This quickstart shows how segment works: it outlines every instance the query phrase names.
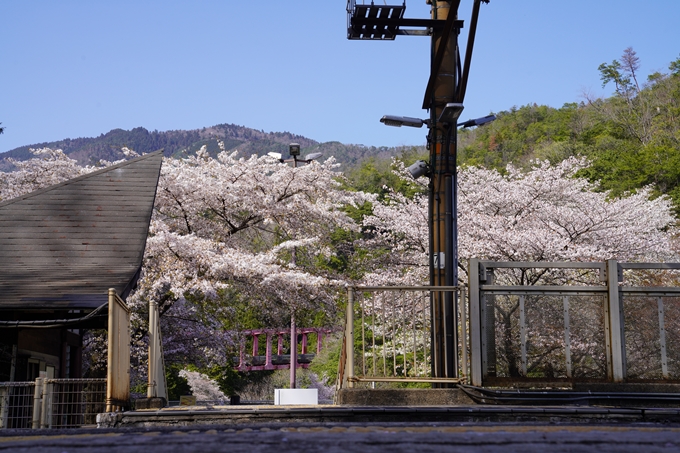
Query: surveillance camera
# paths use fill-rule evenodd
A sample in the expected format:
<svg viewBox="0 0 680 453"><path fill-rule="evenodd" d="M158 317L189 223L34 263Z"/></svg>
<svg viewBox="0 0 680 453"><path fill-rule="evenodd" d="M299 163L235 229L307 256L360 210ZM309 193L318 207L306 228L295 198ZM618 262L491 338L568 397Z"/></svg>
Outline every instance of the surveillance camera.
<svg viewBox="0 0 680 453"><path fill-rule="evenodd" d="M424 160L419 160L407 168L407 170L411 175L415 179L416 179L422 176L427 176L429 173L429 166Z"/></svg>

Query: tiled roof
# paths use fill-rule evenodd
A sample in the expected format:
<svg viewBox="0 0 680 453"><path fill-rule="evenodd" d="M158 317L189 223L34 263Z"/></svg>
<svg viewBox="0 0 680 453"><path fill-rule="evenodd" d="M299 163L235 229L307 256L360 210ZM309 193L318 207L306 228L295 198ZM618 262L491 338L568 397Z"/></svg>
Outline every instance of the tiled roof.
<svg viewBox="0 0 680 453"><path fill-rule="evenodd" d="M108 288L115 288L118 294L125 297L132 288L140 271L163 156L160 150L83 176L0 203L0 308L53 309L94 308L107 301Z"/></svg>

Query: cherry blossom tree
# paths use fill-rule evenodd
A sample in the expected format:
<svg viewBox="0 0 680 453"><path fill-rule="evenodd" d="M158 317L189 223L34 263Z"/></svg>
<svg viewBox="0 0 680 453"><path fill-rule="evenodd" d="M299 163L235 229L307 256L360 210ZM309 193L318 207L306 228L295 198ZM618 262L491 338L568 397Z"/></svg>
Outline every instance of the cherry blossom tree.
<svg viewBox="0 0 680 453"><path fill-rule="evenodd" d="M71 159L59 149L55 150L47 148L41 149L31 149L30 152L36 157L23 161L11 159L5 161L13 165L14 170L10 172L0 172L0 201L14 198L44 187L62 182L68 179L76 177L94 170L94 167L81 167L75 160Z"/></svg>
<svg viewBox="0 0 680 453"><path fill-rule="evenodd" d="M574 175L588 162L572 158L552 167L546 162L536 162L530 171L523 172L509 165L505 173L473 167L461 169L459 173L459 247L461 263L472 258L500 261L600 261L611 259L622 261L665 261L677 259L674 238L676 229L669 200L664 197L650 199L651 191L644 189L622 198L610 198L607 193L597 192L594 185ZM393 191L384 204L375 206L373 213L363 224L376 230L370 241L374 247L382 247L390 252L375 263L376 271L365 275L368 284L424 284L428 278L427 217L427 197L424 191L411 199ZM527 301L526 314L534 320L530 334L535 353L533 368L547 364L556 368L564 349L562 301ZM585 302L573 303L571 318L576 330L581 329L580 340L572 343L572 357L576 370L584 375L602 374L604 350L592 333L604 330L596 325L601 317L601 306ZM517 375L519 338L517 317L519 305L518 297L497 297L495 301L497 338L500 346L499 361L504 363L510 375ZM567 272L559 270L512 269L496 275L496 283L512 285L555 284L597 284L598 276L592 271ZM600 367L592 368L593 358L597 356Z"/></svg>
<svg viewBox="0 0 680 453"><path fill-rule="evenodd" d="M328 238L337 229L358 230L356 223L343 212L343 206L361 201L362 195L341 190L334 161L331 157L323 163L313 162L305 166L294 168L269 157L238 157L237 153L221 153L215 160L202 149L195 156L182 160L166 159L163 165L146 253L143 274L137 290L129 300L140 314L150 299L158 301L161 312L166 357L200 365L224 363L229 359L229 350L238 340L225 331L225 320L234 321L234 298L245 300L261 314L263 322L277 326L284 325L295 312L313 312L325 314L332 320L335 316L337 291L344 285L343 278L317 266L319 260L327 259L334 253Z"/></svg>
<svg viewBox="0 0 680 453"><path fill-rule="evenodd" d="M225 324L234 325L234 300L245 301L261 313L261 322L279 327L295 312L321 313L334 320L337 292L345 283L343 277L318 264L335 254L328 237L338 229L357 231L359 226L344 212L343 207L362 200L362 194L343 191L338 180L341 176L332 158L295 168L270 157L239 157L237 153L223 153L212 159L203 148L194 156L183 160L164 159L141 277L137 289L127 300L133 308L133 348L139 382L144 379L146 354L146 324L149 300L155 300L161 308L164 339L163 344L167 359L203 366L228 363L230 349L238 340L225 328ZM36 158L26 161L12 161L16 171L0 174L0 198L11 198L92 171L94 167L82 168L60 150L35 150ZM93 351L101 349L103 337L88 346ZM123 149L127 158L136 155L132 150Z"/></svg>
<svg viewBox="0 0 680 453"><path fill-rule="evenodd" d="M459 187L458 216L460 261L475 258L502 261L602 261L610 258L625 261L664 261L675 257L673 237L675 221L667 197L650 198L651 190L644 189L622 198L610 198L607 193L597 191L595 185L575 176L588 162L571 157L553 167L547 162L538 162L526 173L509 165L505 174L477 167L462 168L459 172ZM372 246L388 248L391 252L385 263L388 268L366 275L367 282L375 283L379 281L404 284L426 282L428 266L427 196L424 191L411 199L393 191L385 203L374 207L373 214L364 220L364 225L376 230L370 242ZM538 277L525 273L516 284L536 284Z"/></svg>
<svg viewBox="0 0 680 453"><path fill-rule="evenodd" d="M239 302L258 312L262 323L280 326L295 312L319 313L334 319L339 291L349 278L320 265L336 253L331 238L337 230L364 231L364 236L353 245L371 252L362 255L363 283L374 285L425 285L428 279L428 202L424 182L418 181L421 191L411 198L392 190L385 198L341 189L333 159L294 168L269 157L239 157L237 153L223 152L213 159L203 149L191 158L164 160L141 276L137 290L127 299L133 310L133 349L139 381L143 381L145 372L147 303L153 299L161 308L165 355L170 361L204 366L227 363L239 339L233 333ZM500 261L600 261L613 258L623 261L663 261L676 259L675 222L666 197L651 199L647 189L616 199L575 175L588 162L572 158L554 166L539 161L526 173L510 166L505 173L474 167L459 169L459 248L461 263L472 257ZM0 199L10 198L92 171L95 167L82 167L58 150L35 150L36 159L12 162L16 171L0 174ZM520 268L496 277L508 284L543 284L578 280L593 283L593 274L544 273ZM558 351L563 345L552 325L559 325L559 307L536 307L544 325L535 325L533 341L545 350ZM509 344L515 343L517 301L497 301L497 335ZM344 206L372 202L373 210L359 226L345 213ZM583 344L571 346L574 357L581 347L584 357L598 355L594 342L584 336ZM593 310L583 308L571 315L585 324L593 319ZM510 368L516 360L508 348L504 358ZM554 352L551 363L559 361Z"/></svg>
<svg viewBox="0 0 680 453"><path fill-rule="evenodd" d="M224 394L219 388L216 382L204 374L199 372L184 369L179 372L180 377L185 378L192 391L192 395L195 396L198 401L208 401L223 405L228 398Z"/></svg>

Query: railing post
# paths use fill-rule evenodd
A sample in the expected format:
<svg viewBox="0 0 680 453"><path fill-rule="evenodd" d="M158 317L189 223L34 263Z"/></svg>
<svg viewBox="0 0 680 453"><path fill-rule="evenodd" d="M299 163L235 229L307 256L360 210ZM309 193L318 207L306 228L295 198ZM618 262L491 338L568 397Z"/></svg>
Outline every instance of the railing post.
<svg viewBox="0 0 680 453"><path fill-rule="evenodd" d="M269 331L266 332L266 348L265 365L265 369L273 369L272 356L272 339L273 333Z"/></svg>
<svg viewBox="0 0 680 453"><path fill-rule="evenodd" d="M252 336L253 341L252 342L252 354L253 358L254 358L259 355L259 338L258 334L254 332Z"/></svg>
<svg viewBox="0 0 680 453"><path fill-rule="evenodd" d="M239 340L239 363L238 367L239 369L244 368L248 365L246 365L245 354L245 341L244 334L242 331L240 339Z"/></svg>
<svg viewBox="0 0 680 453"><path fill-rule="evenodd" d="M607 321L609 325L610 351L607 351L611 358L611 371L607 373L614 382L621 382L625 377L625 341L623 319L622 305L620 297L619 286L620 277L618 264L616 260L607 260L607 283L608 287L607 310L608 317Z"/></svg>
<svg viewBox="0 0 680 453"><path fill-rule="evenodd" d="M350 287L348 290L348 301L346 315L346 331L345 335L346 341L346 374L348 382L348 387L350 388L354 387L354 382L350 379L354 377L354 326L353 328L354 320L354 289Z"/></svg>
<svg viewBox="0 0 680 453"><path fill-rule="evenodd" d="M467 318L467 311L466 306L468 299L466 296L466 289L461 287L460 294L460 309L461 313L460 317L461 327L462 352L461 357L462 374L461 378L465 379L469 379L468 360L468 341Z"/></svg>
<svg viewBox="0 0 680 453"><path fill-rule="evenodd" d="M667 351L666 340L665 321L664 316L664 305L662 297L657 297L657 303L659 326L660 350L661 354L662 376L665 380L669 378L668 367Z"/></svg>
<svg viewBox="0 0 680 453"><path fill-rule="evenodd" d="M32 420L32 429L36 429L40 428L41 416L42 401L43 383L43 377L38 377L35 382L34 393L34 398Z"/></svg>
<svg viewBox="0 0 680 453"><path fill-rule="evenodd" d="M302 332L301 350L301 354L307 354L307 346L308 341L307 336L308 335L306 332Z"/></svg>
<svg viewBox="0 0 680 453"><path fill-rule="evenodd" d="M470 347L471 351L470 370L471 385L481 386L483 377L482 368L481 320L480 299L480 264L479 260L474 258L469 260L468 276L469 278L469 292L468 296L469 304L470 330Z"/></svg>
<svg viewBox="0 0 680 453"><path fill-rule="evenodd" d="M9 395L9 387L0 386L0 429L7 428L8 415Z"/></svg>
<svg viewBox="0 0 680 453"><path fill-rule="evenodd" d="M318 354L321 352L323 341L324 336L324 332L320 329L318 330L317 331L317 344L316 353Z"/></svg>
<svg viewBox="0 0 680 453"><path fill-rule="evenodd" d="M42 396L42 407L40 417L40 428L51 428L51 424L52 394L53 384L49 382L44 378L42 383L43 387Z"/></svg>

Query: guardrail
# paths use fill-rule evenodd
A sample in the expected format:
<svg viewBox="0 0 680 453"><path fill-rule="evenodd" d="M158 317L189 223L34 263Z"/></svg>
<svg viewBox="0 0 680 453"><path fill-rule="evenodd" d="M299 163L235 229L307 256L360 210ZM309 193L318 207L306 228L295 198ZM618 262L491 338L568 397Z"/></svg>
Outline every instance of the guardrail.
<svg viewBox="0 0 680 453"><path fill-rule="evenodd" d="M75 428L87 425L96 425L96 414L105 412L106 406L107 379L56 379L38 378L33 382L0 382L0 428Z"/></svg>
<svg viewBox="0 0 680 453"><path fill-rule="evenodd" d="M348 289L348 298L343 345L336 388L353 387L359 383L432 383L453 384L461 382L464 378L455 377L443 378L433 377L431 361L432 325L432 292L453 293L455 297L464 296L464 291L456 287L402 286L400 287L352 287ZM462 334L462 350L467 350L466 334ZM466 319L465 304L461 302L461 319ZM462 354L463 371L467 368L466 354ZM460 323L464 333L466 322Z"/></svg>

